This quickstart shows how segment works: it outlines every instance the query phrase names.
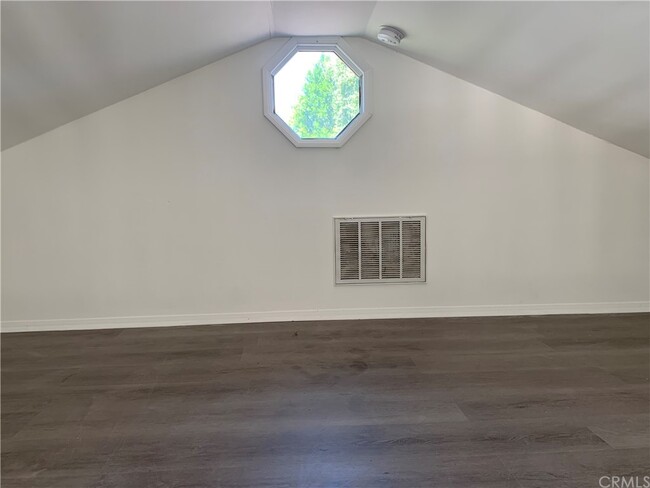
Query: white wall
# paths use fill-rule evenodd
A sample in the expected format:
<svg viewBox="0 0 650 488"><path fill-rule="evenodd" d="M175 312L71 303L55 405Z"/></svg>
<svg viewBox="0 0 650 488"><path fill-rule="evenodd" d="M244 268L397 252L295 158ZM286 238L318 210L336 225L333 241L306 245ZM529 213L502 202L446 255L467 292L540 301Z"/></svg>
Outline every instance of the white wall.
<svg viewBox="0 0 650 488"><path fill-rule="evenodd" d="M347 40L373 69L375 102L372 119L341 149L297 149L262 116L261 67L285 40L275 39L263 43L2 152L2 314L5 330L148 324L196 323L329 317L390 316L646 310L649 290L649 167L648 160L390 50L361 39ZM333 216L411 214L427 214L427 284L333 286Z"/></svg>

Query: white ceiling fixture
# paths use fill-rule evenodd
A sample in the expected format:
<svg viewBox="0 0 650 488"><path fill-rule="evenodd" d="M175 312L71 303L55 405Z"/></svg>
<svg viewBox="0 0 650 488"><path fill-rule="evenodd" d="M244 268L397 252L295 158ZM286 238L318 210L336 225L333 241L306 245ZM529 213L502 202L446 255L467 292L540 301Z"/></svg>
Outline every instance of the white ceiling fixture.
<svg viewBox="0 0 650 488"><path fill-rule="evenodd" d="M377 37L379 41L389 45L395 46L399 45L401 41L405 36L403 32L396 28L391 26L384 26L386 25L380 27Z"/></svg>
<svg viewBox="0 0 650 488"><path fill-rule="evenodd" d="M408 32L408 41L394 48L400 52L634 152L650 158L650 26L650 2L561 2L335 1L264 1L174 2L2 2L2 144L5 149L271 37L307 35L362 36L377 43L377 25L399 26Z"/></svg>

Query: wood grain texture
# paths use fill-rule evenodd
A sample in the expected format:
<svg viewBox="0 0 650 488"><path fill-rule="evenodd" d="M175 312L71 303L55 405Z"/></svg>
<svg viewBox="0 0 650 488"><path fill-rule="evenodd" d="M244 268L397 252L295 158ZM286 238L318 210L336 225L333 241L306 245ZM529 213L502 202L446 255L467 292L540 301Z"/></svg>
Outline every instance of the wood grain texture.
<svg viewBox="0 0 650 488"><path fill-rule="evenodd" d="M650 475L649 314L386 320L287 323L10 334L2 335L2 486L11 488L284 487L596 487L602 475Z"/></svg>

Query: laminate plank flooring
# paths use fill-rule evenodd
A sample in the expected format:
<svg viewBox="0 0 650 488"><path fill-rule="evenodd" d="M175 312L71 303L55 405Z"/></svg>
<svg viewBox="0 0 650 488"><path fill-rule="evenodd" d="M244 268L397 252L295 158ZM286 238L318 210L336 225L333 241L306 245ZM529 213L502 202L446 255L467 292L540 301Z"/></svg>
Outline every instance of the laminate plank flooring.
<svg viewBox="0 0 650 488"><path fill-rule="evenodd" d="M597 487L600 476L650 476L650 316L646 314L386 320L287 323L10 334L2 334L2 488L324 487L460 487Z"/></svg>

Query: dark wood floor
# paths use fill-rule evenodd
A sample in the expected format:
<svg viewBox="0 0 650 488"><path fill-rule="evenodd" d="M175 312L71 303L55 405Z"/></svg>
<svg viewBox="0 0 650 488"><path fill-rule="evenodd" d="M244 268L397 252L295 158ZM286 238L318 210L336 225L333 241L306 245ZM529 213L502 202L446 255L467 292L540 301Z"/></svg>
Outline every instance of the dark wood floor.
<svg viewBox="0 0 650 488"><path fill-rule="evenodd" d="M348 321L15 334L2 335L2 488L38 488L113 487L119 488L200 487L428 487L598 487L598 478L608 475L650 476L649 429L649 315L626 315Z"/></svg>

